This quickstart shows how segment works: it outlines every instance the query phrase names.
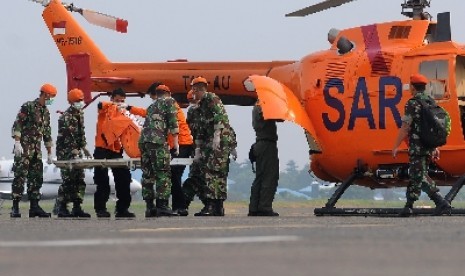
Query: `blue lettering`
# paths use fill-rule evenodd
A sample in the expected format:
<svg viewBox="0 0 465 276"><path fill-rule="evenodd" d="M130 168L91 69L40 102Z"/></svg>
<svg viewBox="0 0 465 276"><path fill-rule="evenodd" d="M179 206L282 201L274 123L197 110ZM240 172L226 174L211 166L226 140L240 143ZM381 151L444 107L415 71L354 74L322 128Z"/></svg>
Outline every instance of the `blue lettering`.
<svg viewBox="0 0 465 276"><path fill-rule="evenodd" d="M339 94L344 94L344 88L342 80L333 78L329 80L325 86L323 92L325 101L328 106L334 108L339 114L339 118L334 122L329 119L328 113L323 113L322 116L323 122L326 128L331 131L336 131L340 130L343 126L345 119L345 115L344 106L342 102L336 98L331 96L329 92L330 88L334 87L337 88Z"/></svg>
<svg viewBox="0 0 465 276"><path fill-rule="evenodd" d="M398 128L402 127L401 126L401 116L396 106L401 100L402 96L402 84L401 80L397 77L389 76L381 77L379 81L380 94L379 97L379 129L386 129L386 122L385 109L388 108L390 109L393 115L394 120ZM385 98L386 94L385 87L390 85L395 86L396 93L394 98Z"/></svg>
<svg viewBox="0 0 465 276"><path fill-rule="evenodd" d="M379 77L379 122L379 129L386 129L386 113L390 111L397 127L400 128L402 123L400 113L397 107L402 98L402 83L399 77L392 76ZM370 129L376 129L375 119L374 121L373 111L368 93L368 89L365 77L359 77L353 98L348 126L348 130L353 130L355 127L355 123L358 118L365 118ZM344 94L345 90L342 79L332 78L326 84L323 91L324 100L327 106L337 111L338 115L335 121L330 119L329 113L322 113L323 123L328 130L333 132L338 131L343 128L346 116L343 102L337 98L330 95L330 89L335 88L339 94ZM386 86L393 86L395 89L395 96L392 98L386 98ZM363 101L363 106L361 109L359 106L360 101Z"/></svg>
<svg viewBox="0 0 465 276"><path fill-rule="evenodd" d="M369 98L366 82L364 77L360 77L358 81L357 86L355 91L354 100L352 104L351 112L350 116L348 129L352 131L355 125L355 120L358 118L367 118L370 129L374 129L376 128L373 117L371 104ZM364 108L358 108L358 104L360 99L360 95L363 98Z"/></svg>

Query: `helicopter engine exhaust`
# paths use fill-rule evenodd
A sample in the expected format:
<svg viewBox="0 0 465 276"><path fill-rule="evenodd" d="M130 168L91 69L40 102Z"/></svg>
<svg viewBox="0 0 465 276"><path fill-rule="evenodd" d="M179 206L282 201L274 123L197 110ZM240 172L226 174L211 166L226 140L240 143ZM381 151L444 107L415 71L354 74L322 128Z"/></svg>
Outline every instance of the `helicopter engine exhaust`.
<svg viewBox="0 0 465 276"><path fill-rule="evenodd" d="M337 43L338 53L342 55L347 53L351 51L352 50L354 46L352 42L343 36L342 36L338 39Z"/></svg>

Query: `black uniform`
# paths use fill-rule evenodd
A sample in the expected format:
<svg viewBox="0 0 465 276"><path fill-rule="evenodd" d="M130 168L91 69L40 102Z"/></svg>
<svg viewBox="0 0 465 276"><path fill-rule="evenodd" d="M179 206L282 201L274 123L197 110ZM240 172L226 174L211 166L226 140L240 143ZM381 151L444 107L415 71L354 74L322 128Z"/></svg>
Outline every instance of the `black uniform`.
<svg viewBox="0 0 465 276"><path fill-rule="evenodd" d="M279 174L279 164L277 144L278 137L277 134L276 120L264 120L261 106L255 105L252 111L252 125L256 133L256 142L254 146L254 154L256 157L256 176L251 188L251 194L249 208L249 215L253 216L260 215L279 215L273 212L272 205L278 184Z"/></svg>

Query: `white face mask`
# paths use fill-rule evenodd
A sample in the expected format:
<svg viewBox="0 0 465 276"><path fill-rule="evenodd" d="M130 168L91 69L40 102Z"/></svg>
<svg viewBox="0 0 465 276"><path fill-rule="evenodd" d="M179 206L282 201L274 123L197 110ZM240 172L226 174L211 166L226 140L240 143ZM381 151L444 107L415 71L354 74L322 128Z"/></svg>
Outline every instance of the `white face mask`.
<svg viewBox="0 0 465 276"><path fill-rule="evenodd" d="M78 109L82 109L84 105L83 101L78 101L80 102L75 102L71 105L74 105L72 106Z"/></svg>
<svg viewBox="0 0 465 276"><path fill-rule="evenodd" d="M49 106L52 105L52 104L54 100L54 98L49 98L51 99L46 99L45 101L45 105Z"/></svg>

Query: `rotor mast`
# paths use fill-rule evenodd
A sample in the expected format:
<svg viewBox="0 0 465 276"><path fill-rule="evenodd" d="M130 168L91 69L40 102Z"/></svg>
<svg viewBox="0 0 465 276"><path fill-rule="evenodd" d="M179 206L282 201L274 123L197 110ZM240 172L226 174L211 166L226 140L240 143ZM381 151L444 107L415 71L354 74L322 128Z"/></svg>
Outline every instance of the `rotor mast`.
<svg viewBox="0 0 465 276"><path fill-rule="evenodd" d="M415 20L422 20L426 19L431 20L432 16L427 12L423 11L426 7L430 7L430 0L404 0L404 3L400 5L402 6L402 10L401 14Z"/></svg>

